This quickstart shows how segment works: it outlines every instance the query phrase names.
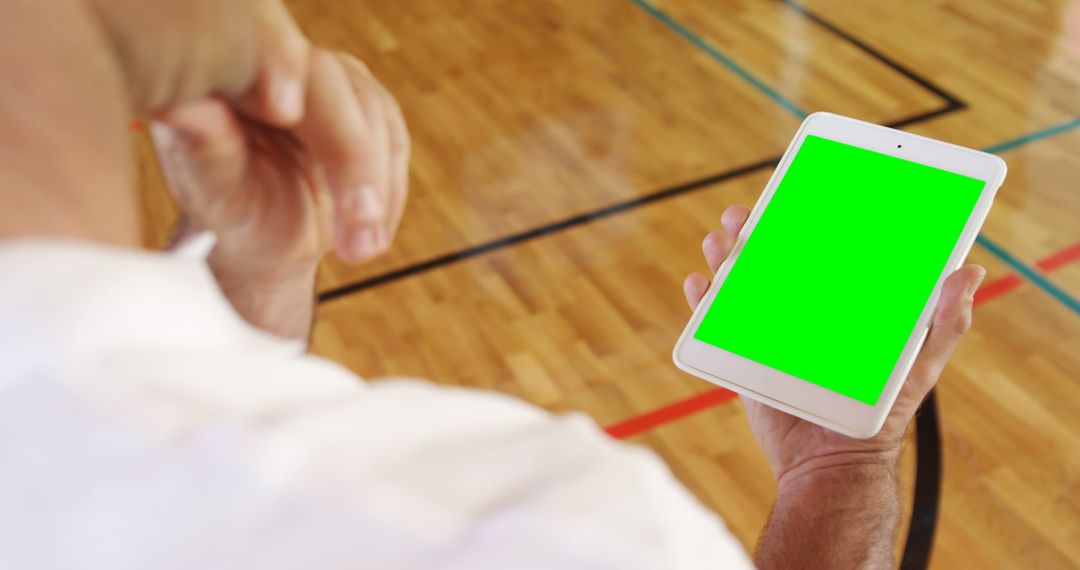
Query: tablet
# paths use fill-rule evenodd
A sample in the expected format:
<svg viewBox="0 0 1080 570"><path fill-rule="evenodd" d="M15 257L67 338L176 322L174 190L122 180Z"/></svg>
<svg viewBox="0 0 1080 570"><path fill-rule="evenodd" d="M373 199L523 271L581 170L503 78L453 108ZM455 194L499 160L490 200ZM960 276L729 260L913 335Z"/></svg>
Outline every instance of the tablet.
<svg viewBox="0 0 1080 570"><path fill-rule="evenodd" d="M1006 173L1006 164L996 156L829 113L815 113L806 119L789 147L673 351L674 362L682 370L770 406L852 437L869 438L879 431L928 332L942 284L964 262Z"/></svg>

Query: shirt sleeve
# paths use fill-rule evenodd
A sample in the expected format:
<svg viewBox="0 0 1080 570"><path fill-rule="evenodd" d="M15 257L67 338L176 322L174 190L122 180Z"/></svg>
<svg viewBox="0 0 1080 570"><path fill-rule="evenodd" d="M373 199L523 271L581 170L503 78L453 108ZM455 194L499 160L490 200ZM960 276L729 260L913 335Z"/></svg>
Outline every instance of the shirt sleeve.
<svg viewBox="0 0 1080 570"><path fill-rule="evenodd" d="M666 466L648 451L614 442L583 415L554 416L524 403L494 393L437 387L425 382L397 380L372 383L361 398L339 407L300 414L272 431L273 445L303 455L296 473L305 488L319 489L325 501L345 502L413 545L425 544L430 557L414 559L416 567L465 568L633 568L680 569L750 567L744 552L715 515L705 509L675 480ZM393 548L372 542L369 552L381 552L388 560L397 555Z"/></svg>
<svg viewBox="0 0 1080 570"><path fill-rule="evenodd" d="M109 416L44 386L30 387L21 409L38 418L22 425L30 437L0 446L8 464L21 464L0 474L1 528L7 561L39 567L179 568L296 567L407 569L649 569L678 570L752 567L743 550L716 516L702 507L651 452L612 441L582 414L554 416L519 401L487 392L444 388L413 380L392 380L283 408L275 404L234 414L223 404L201 405L186 423L177 419L196 397L173 392L174 407L164 424L144 416ZM19 513L33 513L34 524Z"/></svg>

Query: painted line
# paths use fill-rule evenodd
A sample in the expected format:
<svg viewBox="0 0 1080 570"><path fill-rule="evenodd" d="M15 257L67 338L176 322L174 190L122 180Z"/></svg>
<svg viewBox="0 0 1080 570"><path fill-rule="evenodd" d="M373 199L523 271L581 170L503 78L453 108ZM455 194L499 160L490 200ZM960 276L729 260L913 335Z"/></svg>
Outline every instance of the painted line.
<svg viewBox="0 0 1080 570"><path fill-rule="evenodd" d="M720 63L792 114L801 119L809 115L803 109L754 75L677 21L646 0L631 0L637 5L670 29L706 53L715 60Z"/></svg>
<svg viewBox="0 0 1080 570"><path fill-rule="evenodd" d="M1034 142L1062 134L1080 127L1080 118L1079 118L1054 126L1050 127L1007 141L982 149L986 152L995 154L1007 151Z"/></svg>
<svg viewBox="0 0 1080 570"><path fill-rule="evenodd" d="M1080 259L1080 241L1053 255L1036 263L1037 267L1045 271L1052 271L1069 264Z"/></svg>
<svg viewBox="0 0 1080 570"><path fill-rule="evenodd" d="M605 428L606 433L617 439L625 439L648 431L702 411L718 406L734 399L736 394L721 388L715 388L701 394L669 404L657 409L622 421ZM975 295L974 305L979 306L1021 287L1026 282L1017 275L1007 275L983 284ZM1037 265L1051 270L1058 269L1072 262L1080 261L1080 242L1051 255L1038 262Z"/></svg>
<svg viewBox="0 0 1080 570"><path fill-rule="evenodd" d="M1024 284L1024 280L1018 276L1014 275L1009 275L983 284L976 293L974 300L974 305L976 306L1008 293L1020 287Z"/></svg>
<svg viewBox="0 0 1080 570"><path fill-rule="evenodd" d="M646 0L633 0L637 5L734 72L771 99L799 117L806 117L806 112L733 61L680 23ZM850 42L897 70L913 81L947 100L948 106L941 110L927 114L931 116L949 111L953 105L963 105L959 101L940 88L839 29L792 0L784 0L784 4L800 12L811 20ZM1080 314L1080 302L1058 287L984 235L979 235L978 243L1078 314ZM987 153L1000 153L1034 142L1059 135L1080 127L1080 117L1039 131L984 148Z"/></svg>
<svg viewBox="0 0 1080 570"><path fill-rule="evenodd" d="M984 234L980 234L976 240L979 244L1037 286L1079 315L1080 315L1080 302L1043 276L1038 270L1029 266ZM1080 117L1060 124L1039 130L1029 134L984 148L985 152L996 154L1017 148L1032 143L1070 132L1080 127ZM1072 255L1066 251L1056 254L1065 256Z"/></svg>
<svg viewBox="0 0 1080 570"><path fill-rule="evenodd" d="M319 294L319 303L327 302L441 267L459 262L557 232L569 229L666 199L704 189L721 182L734 179L775 166L781 157L774 156L721 173L660 190L653 193L625 200L600 209L506 236L362 280L340 286ZM1080 118L985 148L986 152L1000 152L1052 137L1080 127ZM945 109L922 116L924 118L944 114ZM909 119L896 122L909 124Z"/></svg>
<svg viewBox="0 0 1080 570"><path fill-rule="evenodd" d="M1080 315L1080 302L1050 281L1037 270L1030 267L984 235L977 237L977 242L1037 286L1072 310L1075 314Z"/></svg>
<svg viewBox="0 0 1080 570"><path fill-rule="evenodd" d="M737 394L722 388L716 388L660 408L644 414L636 416L605 428L606 432L612 437L618 439L625 439L706 409L714 407L734 399Z"/></svg>
<svg viewBox="0 0 1080 570"><path fill-rule="evenodd" d="M966 107L965 103L925 77L905 66L823 18L794 0L781 0L781 3L798 12L811 21L851 44L891 68L896 72L947 102L947 109L951 110Z"/></svg>
<svg viewBox="0 0 1080 570"><path fill-rule="evenodd" d="M566 230L653 203L704 189L722 182L735 179L776 166L781 157L777 155L756 162L619 202L596 210L492 240L460 250L402 267L355 282L349 283L327 290L319 295L319 303L327 302L472 258L557 232ZM958 108L937 110L898 120L887 124L890 128L898 128L947 114Z"/></svg>
<svg viewBox="0 0 1080 570"><path fill-rule="evenodd" d="M319 303L327 302L416 275L556 232L565 230L658 201L699 190L722 181L753 173L778 163L781 156L777 155L760 161L616 203L592 212L585 213L513 234L395 269L359 281L338 286L320 294ZM898 129L945 115L966 108L966 103L857 39L832 25L806 8L792 2L784 2L830 32L922 86L946 100L947 106L886 123L889 127ZM719 54L722 63L734 69L742 70L741 76L767 94L775 92L730 60L706 44L675 21L647 2L638 2L639 6L664 22L689 35L694 44L715 56Z"/></svg>
<svg viewBox="0 0 1080 570"><path fill-rule="evenodd" d="M340 286L321 293L318 300L321 304L382 285L441 267L456 263L534 239L589 223L655 202L702 190L723 182L775 167L781 157L775 156L717 174L657 191L650 194L629 199L598 209L486 242L356 282Z"/></svg>

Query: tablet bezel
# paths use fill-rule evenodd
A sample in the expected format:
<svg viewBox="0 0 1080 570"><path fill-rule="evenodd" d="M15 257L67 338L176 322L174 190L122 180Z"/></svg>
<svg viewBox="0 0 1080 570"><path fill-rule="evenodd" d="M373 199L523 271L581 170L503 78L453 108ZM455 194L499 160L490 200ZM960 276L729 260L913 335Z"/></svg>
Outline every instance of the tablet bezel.
<svg viewBox="0 0 1080 570"><path fill-rule="evenodd" d="M994 155L829 113L815 113L806 118L777 167L739 235L731 253L718 270L708 291L690 319L673 351L673 360L680 369L713 383L830 429L857 438L870 438L880 430L926 337L944 279L963 264L990 209L992 201L1006 174L1006 164ZM985 185L973 211L944 268L876 404L872 406L695 339L693 335L735 262L807 135L813 135L985 181Z"/></svg>

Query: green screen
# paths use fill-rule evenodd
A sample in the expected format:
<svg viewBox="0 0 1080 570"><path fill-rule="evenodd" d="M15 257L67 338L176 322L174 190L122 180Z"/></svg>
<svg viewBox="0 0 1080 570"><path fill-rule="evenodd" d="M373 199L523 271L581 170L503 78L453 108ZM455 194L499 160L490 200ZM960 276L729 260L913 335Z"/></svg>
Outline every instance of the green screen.
<svg viewBox="0 0 1080 570"><path fill-rule="evenodd" d="M693 338L865 403L875 405L984 187L983 181L814 136L807 136Z"/></svg>

